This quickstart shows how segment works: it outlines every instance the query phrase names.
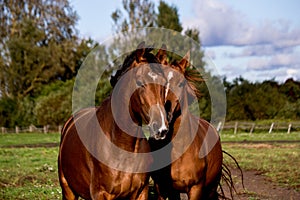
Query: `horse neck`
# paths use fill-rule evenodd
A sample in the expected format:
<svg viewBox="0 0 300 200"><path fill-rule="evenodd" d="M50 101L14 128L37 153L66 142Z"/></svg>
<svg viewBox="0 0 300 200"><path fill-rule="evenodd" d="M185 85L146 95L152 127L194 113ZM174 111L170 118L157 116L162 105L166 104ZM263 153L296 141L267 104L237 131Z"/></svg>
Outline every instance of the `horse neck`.
<svg viewBox="0 0 300 200"><path fill-rule="evenodd" d="M171 126L173 127L172 134L172 138L173 146L180 149L185 148L192 142L197 134L198 125L198 121L190 112L188 107L188 103L187 96L185 96L183 100L182 106L183 108L181 111L180 115L175 119L173 124ZM174 139L174 138L178 138L179 139Z"/></svg>
<svg viewBox="0 0 300 200"><path fill-rule="evenodd" d="M118 116L114 116L112 112L111 103L111 98L110 98L100 107L104 107L103 111L99 114L103 116L103 112L105 114L101 124L101 120L100 119L101 126L105 134L109 139L110 141L119 147L125 150L132 152L136 152L140 148L140 144L142 136L142 131L140 127L135 125L136 126L132 125L131 127L126 127L132 131L129 133L127 133L120 128L118 124L118 121L130 121L128 114L121 112ZM121 120L116 120L113 118L117 117Z"/></svg>

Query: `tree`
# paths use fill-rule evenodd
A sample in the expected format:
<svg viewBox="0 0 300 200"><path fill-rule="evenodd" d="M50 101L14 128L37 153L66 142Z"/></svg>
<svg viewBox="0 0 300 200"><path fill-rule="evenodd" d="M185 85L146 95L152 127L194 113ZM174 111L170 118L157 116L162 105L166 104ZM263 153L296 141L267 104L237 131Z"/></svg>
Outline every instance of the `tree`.
<svg viewBox="0 0 300 200"><path fill-rule="evenodd" d="M170 29L175 31L180 32L184 29L183 28L180 21L177 7L173 5L171 6L164 2L165 1L160 1L158 8L158 12L156 20L156 24L158 27Z"/></svg>
<svg viewBox="0 0 300 200"><path fill-rule="evenodd" d="M114 23L114 26L115 32L122 32L125 34L130 31L134 31L137 28L150 27L154 26L155 18L156 15L154 9L154 3L153 3L149 0L123 0L123 8L125 12L125 13L120 10L121 9L117 9L112 13L111 17Z"/></svg>
<svg viewBox="0 0 300 200"><path fill-rule="evenodd" d="M1 23L0 28L0 39L1 53L0 66L1 70L0 79L1 95L21 99L27 95L31 94L42 84L46 84L53 80L65 80L74 76L76 62L74 58L74 49L76 49L77 39L75 25L78 18L76 14L72 9L67 0L51 1L44 0L40 1L36 1L26 0L22 1L14 0L0 0L0 19Z"/></svg>
<svg viewBox="0 0 300 200"><path fill-rule="evenodd" d="M72 111L72 92L74 81L72 80L65 81L67 82L57 81L48 85L46 85L41 89L40 94L35 100L35 106L33 110L34 114L36 117L36 121L38 125L59 125L63 123L71 115Z"/></svg>
<svg viewBox="0 0 300 200"><path fill-rule="evenodd" d="M233 84L228 86L227 82L227 95L228 105L227 116L227 120L252 120L269 119L273 119L278 116L281 111L284 107L287 100L287 98L278 91L279 85L274 81L265 81L261 83L252 83L240 77L233 81Z"/></svg>

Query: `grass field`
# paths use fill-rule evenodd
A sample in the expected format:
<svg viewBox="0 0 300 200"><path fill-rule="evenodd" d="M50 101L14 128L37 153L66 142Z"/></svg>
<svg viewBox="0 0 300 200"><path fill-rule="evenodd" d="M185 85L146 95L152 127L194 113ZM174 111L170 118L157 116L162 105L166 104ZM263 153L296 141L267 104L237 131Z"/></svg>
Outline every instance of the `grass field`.
<svg viewBox="0 0 300 200"><path fill-rule="evenodd" d="M234 134L233 131L225 131L227 132L223 132L219 135L221 136L221 141L224 142L230 141L231 142L244 142L259 141L263 142L270 141L296 141L300 142L300 132L293 132L289 134L285 133L287 132L270 133L272 134L266 133L251 133L253 134L247 133L242 133Z"/></svg>
<svg viewBox="0 0 300 200"><path fill-rule="evenodd" d="M16 134L13 133L9 134L0 134L0 147L4 147L20 145L35 144L55 143L59 143L60 139L60 134L56 133L46 133L48 134L40 133L24 133Z"/></svg>
<svg viewBox="0 0 300 200"><path fill-rule="evenodd" d="M252 133L254 134L244 133L234 134L231 132L226 132L221 134L222 146L225 151L233 155L238 161L242 169L247 170L257 170L268 177L272 181L277 183L282 186L293 188L300 191L300 168L299 170L300 162L300 133L296 132L288 134L286 133Z"/></svg>
<svg viewBox="0 0 300 200"><path fill-rule="evenodd" d="M61 191L59 185L57 175L57 161L58 147L38 147L34 148L22 147L23 144L59 143L59 134L25 133L21 134L0 134L0 199L60 199L61 195ZM300 164L300 133L282 134L284 133L268 134L240 134L234 135L229 133L225 133L221 135L223 143L223 148L237 159L243 169L252 169L257 170L264 174L272 180L282 185L299 190L300 190L300 172L299 168ZM267 141L274 141L283 140L292 142L282 143L238 143L245 141L258 141L256 140ZM233 141L236 143L229 143Z"/></svg>

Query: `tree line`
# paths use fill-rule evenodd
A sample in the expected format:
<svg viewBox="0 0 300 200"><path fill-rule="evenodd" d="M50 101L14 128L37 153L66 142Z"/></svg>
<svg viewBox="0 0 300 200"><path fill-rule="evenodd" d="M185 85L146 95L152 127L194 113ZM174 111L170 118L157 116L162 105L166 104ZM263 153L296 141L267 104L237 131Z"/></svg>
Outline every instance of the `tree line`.
<svg viewBox="0 0 300 200"><path fill-rule="evenodd" d="M26 0L22 1L14 0L0 0L0 69L0 126L6 127L36 125L55 125L62 124L72 113L72 92L75 78L81 65L91 50L96 47L101 49L101 59L104 63L108 57L120 47L112 45L109 50L99 45L91 38L87 39L79 37L79 31L75 28L79 17L68 0L52 1L43 0L39 1ZM270 119L276 118L285 119L300 119L300 82L290 79L283 83L278 83L274 80L270 80L259 83L252 83L240 77L229 83L224 77L223 81L227 97L227 120L235 120L240 119L247 120ZM156 5L150 0L143 1L139 0L123 0L123 8L115 10L111 15L115 34L121 31L124 36L138 27L161 27L174 30L190 37L199 43L195 50L199 67L205 68L198 29L190 28L184 31L179 16L177 7L161 1ZM96 104L100 103L111 91L110 85L106 82L100 82L96 94ZM209 118L210 110L209 93L204 90L202 99L199 103L203 118Z"/></svg>

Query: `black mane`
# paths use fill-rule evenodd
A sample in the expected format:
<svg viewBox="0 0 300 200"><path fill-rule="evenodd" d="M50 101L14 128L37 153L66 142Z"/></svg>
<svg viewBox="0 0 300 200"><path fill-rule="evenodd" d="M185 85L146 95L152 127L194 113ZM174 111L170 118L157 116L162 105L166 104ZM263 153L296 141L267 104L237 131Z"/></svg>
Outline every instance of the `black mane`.
<svg viewBox="0 0 300 200"><path fill-rule="evenodd" d="M119 66L119 68L116 73L116 74L111 76L110 82L112 87L114 87L119 79L123 75L133 67L132 65L133 63L137 58L137 50L135 50L129 54L124 60L123 64ZM146 49L145 47L145 52L143 56L151 66L151 69L155 72L160 74L164 74L163 73L162 69L156 64L160 64L159 60L150 52L153 50L153 47L147 47Z"/></svg>

